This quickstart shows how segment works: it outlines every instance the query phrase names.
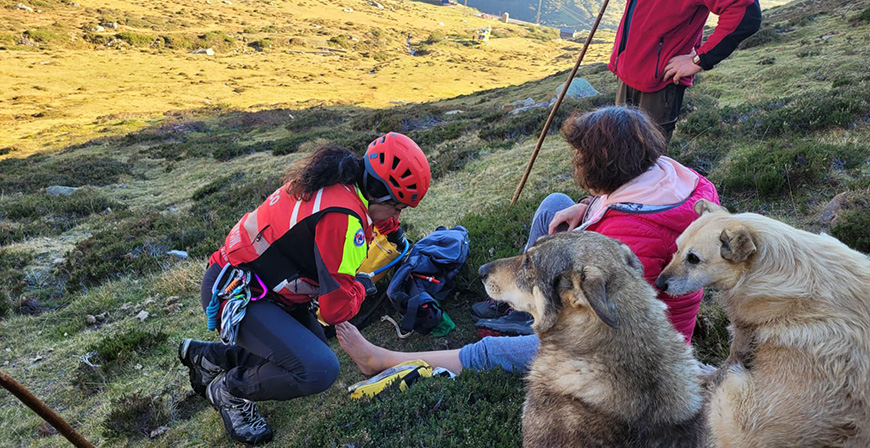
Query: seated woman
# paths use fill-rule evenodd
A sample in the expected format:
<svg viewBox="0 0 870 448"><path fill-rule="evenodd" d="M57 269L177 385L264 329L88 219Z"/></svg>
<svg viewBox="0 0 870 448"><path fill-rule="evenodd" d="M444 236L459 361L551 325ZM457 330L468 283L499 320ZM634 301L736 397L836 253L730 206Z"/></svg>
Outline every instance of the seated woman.
<svg viewBox="0 0 870 448"><path fill-rule="evenodd" d="M527 249L540 237L560 231L579 229L598 232L627 244L641 260L647 281L652 285L676 250L675 240L696 217L692 205L701 198L718 203L718 195L712 183L694 171L665 156L666 142L660 130L643 111L625 107L608 107L583 115L574 115L565 122L560 131L573 150L573 177L579 186L593 194L577 203L564 194L552 194L541 203L533 218ZM464 369L490 369L498 366L511 371L525 371L537 352L538 340L536 335L509 337L487 337L456 350L407 353L391 351L371 344L350 323L337 325L339 343L365 374L374 374L404 361L421 359L433 366L444 367L457 373ZM699 291L683 296L675 297L657 289L659 299L666 303L671 321L688 343L691 339L703 292Z"/></svg>

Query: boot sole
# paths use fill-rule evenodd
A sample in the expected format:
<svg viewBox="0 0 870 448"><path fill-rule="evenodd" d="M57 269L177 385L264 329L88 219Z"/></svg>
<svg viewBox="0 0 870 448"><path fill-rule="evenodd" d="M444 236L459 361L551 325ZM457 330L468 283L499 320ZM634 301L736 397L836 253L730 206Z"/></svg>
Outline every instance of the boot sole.
<svg viewBox="0 0 870 448"><path fill-rule="evenodd" d="M208 398L206 394L207 386L202 386L202 375L200 375L197 368L187 360L187 353L193 340L189 338L185 338L179 345L178 352L178 357L182 364L188 368L189 378L190 384L195 393L203 397Z"/></svg>
<svg viewBox="0 0 870 448"><path fill-rule="evenodd" d="M476 328L478 334L481 338L489 336L496 337L524 336L535 334L533 333L535 332L527 327L522 331L517 331L508 329L502 330L498 330L486 328Z"/></svg>

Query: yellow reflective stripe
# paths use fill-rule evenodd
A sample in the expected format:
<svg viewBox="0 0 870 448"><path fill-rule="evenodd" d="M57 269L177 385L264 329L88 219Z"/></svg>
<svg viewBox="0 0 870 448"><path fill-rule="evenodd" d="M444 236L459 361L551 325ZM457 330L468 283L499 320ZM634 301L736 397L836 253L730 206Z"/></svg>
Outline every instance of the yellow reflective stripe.
<svg viewBox="0 0 870 448"><path fill-rule="evenodd" d="M341 263L337 273L354 276L366 257L367 250L365 237L360 221L354 217L348 214L348 222Z"/></svg>

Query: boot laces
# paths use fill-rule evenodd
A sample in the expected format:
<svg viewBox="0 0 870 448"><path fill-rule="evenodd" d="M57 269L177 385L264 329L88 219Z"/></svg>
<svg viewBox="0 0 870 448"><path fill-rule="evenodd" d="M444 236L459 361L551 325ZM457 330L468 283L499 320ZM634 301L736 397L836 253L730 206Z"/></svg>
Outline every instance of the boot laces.
<svg viewBox="0 0 870 448"><path fill-rule="evenodd" d="M242 418L245 424L251 426L256 431L261 430L266 428L267 424L259 413L258 408L255 402L247 400L239 407Z"/></svg>

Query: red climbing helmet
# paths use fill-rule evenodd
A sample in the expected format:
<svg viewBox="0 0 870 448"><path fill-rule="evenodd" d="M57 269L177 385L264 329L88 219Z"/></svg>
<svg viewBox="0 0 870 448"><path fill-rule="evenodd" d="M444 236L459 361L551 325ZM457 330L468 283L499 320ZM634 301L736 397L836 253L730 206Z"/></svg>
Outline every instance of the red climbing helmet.
<svg viewBox="0 0 870 448"><path fill-rule="evenodd" d="M371 142L364 157L366 175L363 180L366 184L370 178L376 179L386 188L388 195L372 198L372 202L377 203L391 199L415 208L429 189L431 178L431 173L429 164L422 150L411 138L399 133L388 133ZM369 186L364 185L367 191L373 191Z"/></svg>

